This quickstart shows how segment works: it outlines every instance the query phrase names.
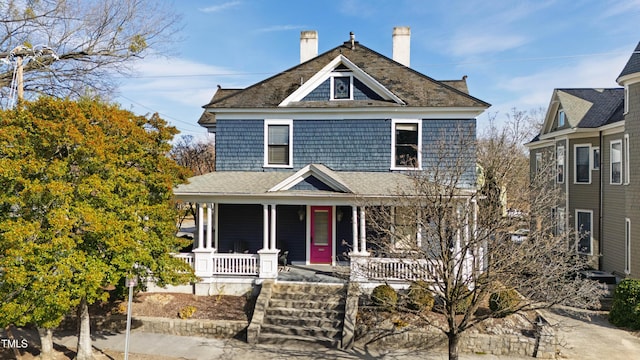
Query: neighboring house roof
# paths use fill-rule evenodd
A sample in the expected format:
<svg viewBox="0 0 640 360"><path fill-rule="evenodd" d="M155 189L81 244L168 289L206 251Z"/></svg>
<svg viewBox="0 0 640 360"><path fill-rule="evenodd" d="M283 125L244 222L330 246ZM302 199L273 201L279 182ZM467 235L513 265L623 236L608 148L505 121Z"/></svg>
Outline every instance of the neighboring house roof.
<svg viewBox="0 0 640 360"><path fill-rule="evenodd" d="M468 94L466 79L450 81L437 81L374 51L356 42L353 49L350 42L345 43L294 67L244 89L231 92L226 89L218 89L211 102L203 107L210 110L237 108L277 108L293 93L301 87L310 79L338 57L342 56L399 99L401 103L390 100L351 101L310 101L306 102L294 101L285 106L290 107L356 107L395 106L420 107L487 108L489 104ZM201 124L208 123L213 119L201 117Z"/></svg>
<svg viewBox="0 0 640 360"><path fill-rule="evenodd" d="M624 104L624 89L620 88L609 88L607 89L557 89L558 95L561 99L562 108L567 112L567 116L572 117L568 110L581 109L574 112L579 117L579 121L576 127L581 128L596 128L614 122L623 120L622 112ZM564 93L574 96L573 100L567 97L562 98Z"/></svg>
<svg viewBox="0 0 640 360"><path fill-rule="evenodd" d="M198 196L271 196L276 197L280 196L303 195L353 197L388 197L413 194L416 190L415 179L408 174L389 172L364 172L334 171L321 164L310 164L296 172L291 171L265 172L231 171L214 172L190 178L188 184L182 184L175 187L174 194L179 197ZM311 178L327 186L323 189L298 188L296 185ZM461 189L461 195L465 192Z"/></svg>
<svg viewBox="0 0 640 360"><path fill-rule="evenodd" d="M623 69L618 78L619 79L624 76L629 75L635 73L640 73L640 41L632 54L632 55Z"/></svg>

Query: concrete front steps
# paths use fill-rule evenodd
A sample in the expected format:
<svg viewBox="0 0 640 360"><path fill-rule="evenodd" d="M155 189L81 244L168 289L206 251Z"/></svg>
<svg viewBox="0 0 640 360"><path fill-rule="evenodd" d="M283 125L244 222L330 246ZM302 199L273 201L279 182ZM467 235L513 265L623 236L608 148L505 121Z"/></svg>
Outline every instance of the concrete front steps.
<svg viewBox="0 0 640 360"><path fill-rule="evenodd" d="M264 312L264 316L257 340L258 343L281 344L303 341L335 348L342 347L346 297L346 288L344 284L298 283L278 283L273 285L268 305Z"/></svg>

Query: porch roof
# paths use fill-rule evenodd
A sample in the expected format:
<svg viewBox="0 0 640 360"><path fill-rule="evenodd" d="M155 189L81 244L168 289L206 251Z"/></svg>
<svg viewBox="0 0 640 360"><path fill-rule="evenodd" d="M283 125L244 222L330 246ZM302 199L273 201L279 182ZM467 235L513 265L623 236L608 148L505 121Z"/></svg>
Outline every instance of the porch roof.
<svg viewBox="0 0 640 360"><path fill-rule="evenodd" d="M378 198L408 195L416 192L416 185L414 177L404 173L394 172L364 172L334 171L321 164L311 164L298 171L276 171L266 172L226 171L214 172L190 178L188 183L177 186L174 190L175 197L187 200L192 200L197 197L207 197L230 198L238 197L247 198L319 198L317 197L352 199L357 198ZM322 189L298 188L294 186L310 177L314 178L327 186ZM463 189L459 195L464 195Z"/></svg>

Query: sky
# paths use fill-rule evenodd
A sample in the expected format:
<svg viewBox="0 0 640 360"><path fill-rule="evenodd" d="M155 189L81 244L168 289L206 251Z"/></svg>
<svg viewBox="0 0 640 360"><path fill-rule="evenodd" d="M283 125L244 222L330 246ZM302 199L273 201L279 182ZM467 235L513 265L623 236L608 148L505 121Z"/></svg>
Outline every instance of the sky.
<svg viewBox="0 0 640 360"><path fill-rule="evenodd" d="M318 30L319 54L348 41L350 31L361 44L388 57L392 58L392 31L394 26L409 26L411 30L411 68L437 80L461 79L466 74L470 94L493 105L478 120L479 131L483 131L490 117L503 120L512 109L523 111L546 109L554 88L602 88L619 87L615 81L640 40L640 0L540 0L528 1L506 0L305 0L180 0L172 5L182 17L181 41L171 47L171 57L147 57L135 64L136 75L122 80L117 102L138 114L158 113L184 135L206 137L206 130L196 123L219 84L224 88L244 88L299 64L300 31Z"/></svg>

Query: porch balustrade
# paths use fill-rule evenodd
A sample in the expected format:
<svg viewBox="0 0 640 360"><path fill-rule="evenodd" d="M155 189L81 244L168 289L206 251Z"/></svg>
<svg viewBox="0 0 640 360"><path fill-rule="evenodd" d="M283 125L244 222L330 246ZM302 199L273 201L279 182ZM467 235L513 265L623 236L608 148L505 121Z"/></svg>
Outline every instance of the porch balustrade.
<svg viewBox="0 0 640 360"><path fill-rule="evenodd" d="M352 257L351 262L351 276L352 280L364 282L369 281L416 281L420 280L427 281L434 281L436 278L435 264L431 261L424 259L386 258L364 257Z"/></svg>
<svg viewBox="0 0 640 360"><path fill-rule="evenodd" d="M250 275L254 276L259 274L259 254L233 254L215 253L212 255L213 259L213 275Z"/></svg>

